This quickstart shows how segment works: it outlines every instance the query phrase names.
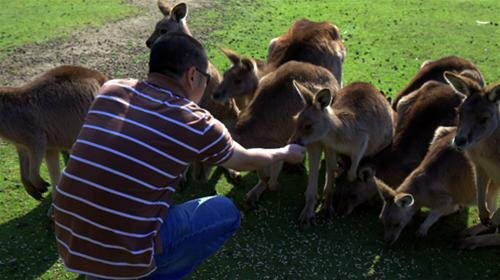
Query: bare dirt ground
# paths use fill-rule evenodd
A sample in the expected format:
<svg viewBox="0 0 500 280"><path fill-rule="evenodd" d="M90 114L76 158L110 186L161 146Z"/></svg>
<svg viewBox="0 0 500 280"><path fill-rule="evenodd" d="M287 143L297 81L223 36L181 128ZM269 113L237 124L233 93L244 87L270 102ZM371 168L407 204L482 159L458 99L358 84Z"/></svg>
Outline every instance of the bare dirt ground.
<svg viewBox="0 0 500 280"><path fill-rule="evenodd" d="M49 69L62 64L78 65L98 70L113 78L126 77L143 78L147 68L147 49L145 42L154 28L155 23L163 17L157 7L156 0L126 0L130 4L138 7L140 14L137 16L110 23L100 27L76 30L67 38L54 40L41 44L35 44L22 47L15 50L0 62L0 86L17 86L27 81ZM209 5L208 1L182 1L187 3L190 11Z"/></svg>

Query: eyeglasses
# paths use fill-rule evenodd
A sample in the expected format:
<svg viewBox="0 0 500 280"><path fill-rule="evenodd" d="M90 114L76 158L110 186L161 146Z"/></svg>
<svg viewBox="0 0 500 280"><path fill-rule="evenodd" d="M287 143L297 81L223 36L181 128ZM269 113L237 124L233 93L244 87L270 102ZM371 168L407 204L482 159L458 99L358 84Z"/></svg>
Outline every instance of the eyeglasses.
<svg viewBox="0 0 500 280"><path fill-rule="evenodd" d="M207 86L211 78L211 75L203 71L196 67L195 66L196 71L197 71L201 74L206 78L206 84Z"/></svg>

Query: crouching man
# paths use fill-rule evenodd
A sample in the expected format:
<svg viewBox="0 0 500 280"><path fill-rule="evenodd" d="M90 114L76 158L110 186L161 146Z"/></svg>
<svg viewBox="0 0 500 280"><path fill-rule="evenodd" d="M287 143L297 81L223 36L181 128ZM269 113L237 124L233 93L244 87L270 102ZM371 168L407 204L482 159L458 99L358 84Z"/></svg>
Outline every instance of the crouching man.
<svg viewBox="0 0 500 280"><path fill-rule="evenodd" d="M235 142L223 124L197 105L211 76L207 75L208 60L202 45L190 36L175 33L161 36L151 48L148 78L144 81L129 79L109 81L103 86L88 113L60 182L54 191L53 207L58 251L67 270L86 275L90 279L135 279L145 277L149 279L180 279L192 272L201 262L214 253L236 232L240 224L240 213L231 200L222 196L205 197L175 205L171 204L178 179L191 162L200 161L214 164L237 170L254 170L282 160L294 163L302 161L305 148L294 144L275 149L245 149Z"/></svg>

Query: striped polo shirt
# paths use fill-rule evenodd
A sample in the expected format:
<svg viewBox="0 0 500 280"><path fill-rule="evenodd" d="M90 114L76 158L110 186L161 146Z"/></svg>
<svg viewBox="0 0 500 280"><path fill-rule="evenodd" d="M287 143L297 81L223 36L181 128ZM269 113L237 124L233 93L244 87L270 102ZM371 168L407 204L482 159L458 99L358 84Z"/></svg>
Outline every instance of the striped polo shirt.
<svg viewBox="0 0 500 280"><path fill-rule="evenodd" d="M162 252L158 231L165 220L180 176L192 161L198 161L219 164L231 157L234 146L230 135L224 125L199 106L185 97L177 90L169 90L168 78L159 74L150 74L148 81L126 80L112 80L103 85L87 115L59 184L55 187L53 204L55 228L58 251L67 269L74 272L102 278L122 279L139 278L149 275L156 267L153 256Z"/></svg>

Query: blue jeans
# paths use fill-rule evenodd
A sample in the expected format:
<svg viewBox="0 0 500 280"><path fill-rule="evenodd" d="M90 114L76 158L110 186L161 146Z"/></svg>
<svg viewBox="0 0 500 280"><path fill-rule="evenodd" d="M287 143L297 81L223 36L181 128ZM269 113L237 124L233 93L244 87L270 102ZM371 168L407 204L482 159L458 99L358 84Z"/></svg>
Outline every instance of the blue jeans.
<svg viewBox="0 0 500 280"><path fill-rule="evenodd" d="M178 205L172 206L165 222L162 226L160 233L163 244L163 253L154 257L158 268L146 279L180 279L186 276L196 268L204 260L215 253L236 231L240 225L240 213L231 200L223 196L212 196L189 201Z"/></svg>
<svg viewBox="0 0 500 280"><path fill-rule="evenodd" d="M212 255L223 246L226 241L236 232L240 225L240 213L231 200L223 196L212 196L193 200L180 204L172 206L165 221L160 230L160 237L162 242L163 250L162 254L154 256L157 266L157 270L147 277L142 279L181 279L189 274L207 258Z"/></svg>

